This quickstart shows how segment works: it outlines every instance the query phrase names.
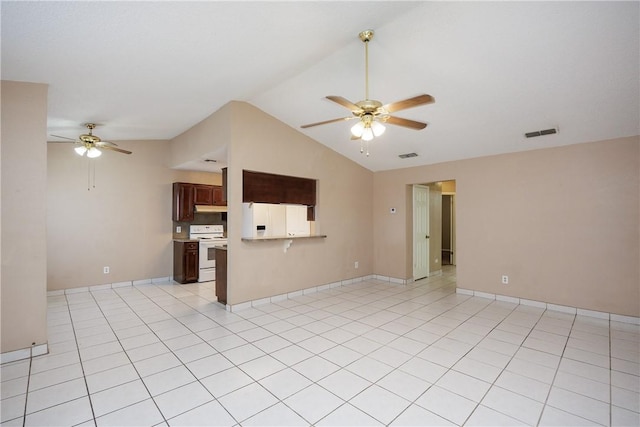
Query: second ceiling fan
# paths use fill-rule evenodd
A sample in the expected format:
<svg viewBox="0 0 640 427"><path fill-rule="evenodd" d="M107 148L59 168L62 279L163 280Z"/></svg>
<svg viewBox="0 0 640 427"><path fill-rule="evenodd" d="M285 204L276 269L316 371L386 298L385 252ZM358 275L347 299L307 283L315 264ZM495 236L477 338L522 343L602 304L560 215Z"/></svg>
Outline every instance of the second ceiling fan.
<svg viewBox="0 0 640 427"><path fill-rule="evenodd" d="M389 114L402 110L426 104L434 103L435 99L430 95L424 94L388 104L384 104L377 100L369 99L368 56L368 43L373 39L374 30L366 30L359 33L359 38L365 45L365 100L354 103L340 96L327 96L326 98L350 110L353 116L351 116L323 121L300 126L305 128L355 119L360 119L351 129L352 138L367 142L380 135L385 131L384 123L400 126L416 130L424 129L428 124L412 120L389 115ZM365 152L365 147L361 144L361 152Z"/></svg>

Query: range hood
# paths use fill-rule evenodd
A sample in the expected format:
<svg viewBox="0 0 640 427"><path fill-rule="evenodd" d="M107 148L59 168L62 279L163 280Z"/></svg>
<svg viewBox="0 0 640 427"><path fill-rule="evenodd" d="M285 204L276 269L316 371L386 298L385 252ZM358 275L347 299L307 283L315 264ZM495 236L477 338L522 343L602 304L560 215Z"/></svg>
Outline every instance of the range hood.
<svg viewBox="0 0 640 427"><path fill-rule="evenodd" d="M195 212L198 213L223 213L227 212L227 206L209 205L195 205Z"/></svg>

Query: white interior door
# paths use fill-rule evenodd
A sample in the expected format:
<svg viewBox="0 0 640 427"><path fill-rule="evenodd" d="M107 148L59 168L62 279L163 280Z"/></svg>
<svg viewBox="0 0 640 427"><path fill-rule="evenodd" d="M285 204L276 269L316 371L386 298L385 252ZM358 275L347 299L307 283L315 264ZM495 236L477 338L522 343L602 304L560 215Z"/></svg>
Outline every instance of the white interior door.
<svg viewBox="0 0 640 427"><path fill-rule="evenodd" d="M429 188L421 185L413 185L413 278L416 280L429 276Z"/></svg>

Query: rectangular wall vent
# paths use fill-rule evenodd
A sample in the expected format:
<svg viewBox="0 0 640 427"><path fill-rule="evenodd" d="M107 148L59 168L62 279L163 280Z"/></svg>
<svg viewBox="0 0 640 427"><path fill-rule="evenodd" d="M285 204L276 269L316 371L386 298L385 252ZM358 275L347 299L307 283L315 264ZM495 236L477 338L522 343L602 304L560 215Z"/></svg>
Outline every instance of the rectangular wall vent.
<svg viewBox="0 0 640 427"><path fill-rule="evenodd" d="M399 158L404 159L413 157L417 157L418 156L417 153L405 153L407 154L403 154L399 155Z"/></svg>
<svg viewBox="0 0 640 427"><path fill-rule="evenodd" d="M556 128L550 128L552 129L547 129L538 131L525 133L525 136L528 138L537 137L547 135L555 134L558 132Z"/></svg>

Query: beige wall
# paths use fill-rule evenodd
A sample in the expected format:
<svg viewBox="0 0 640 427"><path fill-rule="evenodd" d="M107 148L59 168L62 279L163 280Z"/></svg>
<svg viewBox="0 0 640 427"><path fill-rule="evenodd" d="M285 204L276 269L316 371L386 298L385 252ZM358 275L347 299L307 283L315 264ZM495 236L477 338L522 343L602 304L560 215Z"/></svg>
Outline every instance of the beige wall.
<svg viewBox="0 0 640 427"><path fill-rule="evenodd" d="M408 279L411 275L407 260L411 257L410 248L402 239L410 226L405 215L388 215L388 206L406 206L407 184L456 179L457 271L458 286L462 288L632 316L640 316L640 231L640 137L620 139L473 159L420 167L380 172L374 175L374 257L375 273ZM502 274L509 275L509 285L501 285L500 280Z"/></svg>
<svg viewBox="0 0 640 427"><path fill-rule="evenodd" d="M226 155L226 151L231 138L229 109L223 107L186 131L172 139L170 145L171 149L170 162L170 167L176 167L209 157L213 157L217 160L223 159Z"/></svg>
<svg viewBox="0 0 640 427"><path fill-rule="evenodd" d="M373 192L371 172L318 143L249 104L234 101L224 108L231 111L232 141L229 147L228 192L228 232L229 236L228 303L234 304L351 278L373 274L372 208ZM285 254L282 242L247 243L241 241L242 217L242 169L318 179L318 203L316 213L316 233L328 235L327 239L296 240ZM359 268L355 270L354 261L359 261Z"/></svg>
<svg viewBox="0 0 640 427"><path fill-rule="evenodd" d="M76 155L71 144L48 144L47 217L47 278L49 291L127 281L168 277L173 275L172 223L172 183L176 181L219 184L221 180L220 174L174 170L169 168L171 149L168 141L117 141L120 147L133 151L131 155L107 152L92 162L95 167L95 187L87 191L89 159ZM103 274L103 266L110 266L110 274Z"/></svg>
<svg viewBox="0 0 640 427"><path fill-rule="evenodd" d="M47 342L46 321L46 274L47 270L45 234L46 230L46 178L47 162L46 151L47 85L6 81L2 81L1 90L1 226L1 271L0 282L1 330L0 353L31 347L32 343L43 344Z"/></svg>

